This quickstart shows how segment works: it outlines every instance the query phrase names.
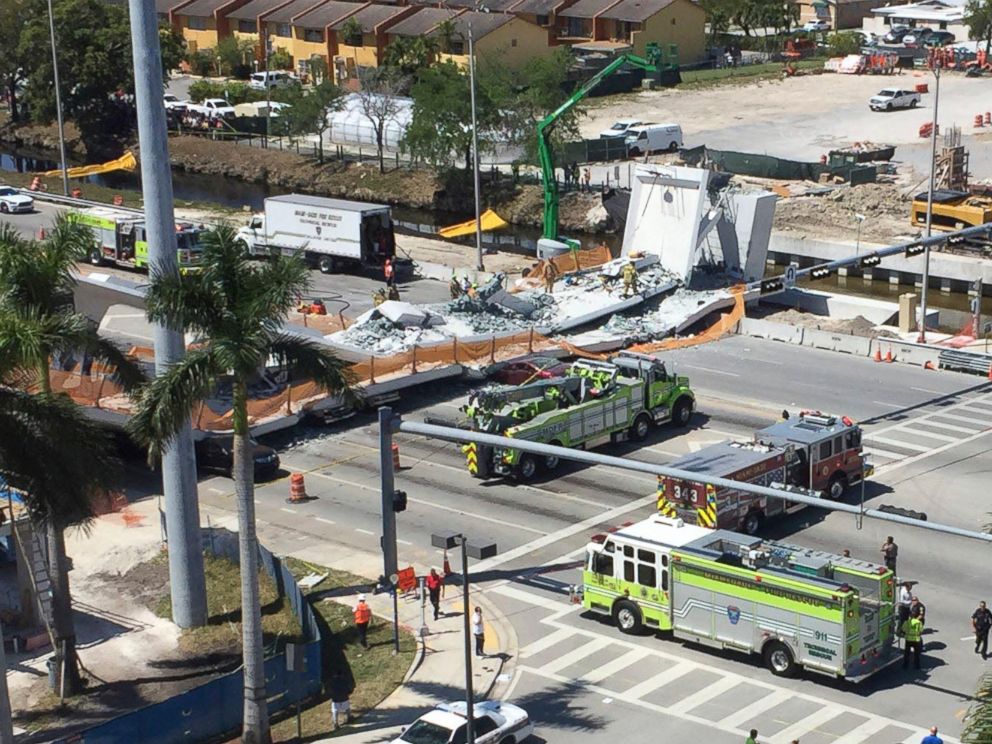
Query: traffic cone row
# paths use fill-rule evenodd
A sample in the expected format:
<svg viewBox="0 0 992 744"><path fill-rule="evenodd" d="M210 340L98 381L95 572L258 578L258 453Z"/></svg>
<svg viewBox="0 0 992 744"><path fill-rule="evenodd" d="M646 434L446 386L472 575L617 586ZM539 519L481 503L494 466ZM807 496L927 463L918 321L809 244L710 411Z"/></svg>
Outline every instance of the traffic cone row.
<svg viewBox="0 0 992 744"><path fill-rule="evenodd" d="M882 362L891 363L895 360L892 354L891 348L887 350L884 359L883 359L880 348L876 348L874 356L874 362Z"/></svg>

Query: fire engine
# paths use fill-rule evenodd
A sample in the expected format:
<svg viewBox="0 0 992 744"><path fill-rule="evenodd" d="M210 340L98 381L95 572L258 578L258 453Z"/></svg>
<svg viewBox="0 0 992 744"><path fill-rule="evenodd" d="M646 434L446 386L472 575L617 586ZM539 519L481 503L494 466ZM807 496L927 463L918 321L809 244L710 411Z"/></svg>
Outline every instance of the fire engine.
<svg viewBox="0 0 992 744"><path fill-rule="evenodd" d="M736 489L716 487L707 482L708 477L723 478L761 486L777 483L821 494L833 500L841 498L849 486L860 482L873 473L862 448L862 429L849 418L824 414L818 411L802 411L796 418L789 418L759 430L750 441L728 441L715 444L670 463L671 467L700 474L698 480L659 477L657 506L660 514L707 527L740 530L750 535L756 534L765 519L801 509L804 505L773 498L745 493Z"/></svg>
<svg viewBox="0 0 992 744"><path fill-rule="evenodd" d="M95 266L110 264L144 270L148 270L149 256L145 223L142 215L132 212L102 207L94 207L69 213L79 223L87 226L93 231L94 241L87 254L88 261ZM188 222L179 221L175 223L177 247L177 255L180 271L184 273L198 267L203 252L198 240L206 229Z"/></svg>

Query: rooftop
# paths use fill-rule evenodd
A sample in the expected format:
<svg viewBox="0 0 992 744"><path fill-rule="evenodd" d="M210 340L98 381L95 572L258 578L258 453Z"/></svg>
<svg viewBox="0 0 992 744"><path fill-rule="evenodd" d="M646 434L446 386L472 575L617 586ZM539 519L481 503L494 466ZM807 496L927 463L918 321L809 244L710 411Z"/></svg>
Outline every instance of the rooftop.
<svg viewBox="0 0 992 744"><path fill-rule="evenodd" d="M593 19L616 2L616 0L579 0L575 4L557 13L558 17L566 17L588 19Z"/></svg>
<svg viewBox="0 0 992 744"><path fill-rule="evenodd" d="M353 2L346 2L342 0L329 0L294 18L293 22L296 26L313 29L322 29L343 19L363 7L363 3Z"/></svg>
<svg viewBox="0 0 992 744"><path fill-rule="evenodd" d="M214 13L226 5L230 4L233 0L194 0L194 2L184 6L177 11L178 15L201 17L213 17Z"/></svg>
<svg viewBox="0 0 992 744"><path fill-rule="evenodd" d="M355 20L361 27L363 33L372 33L378 25L404 11L403 7L370 3L348 18ZM342 19L332 24L332 29L340 30L348 19Z"/></svg>
<svg viewBox="0 0 992 744"><path fill-rule="evenodd" d="M537 15L550 15L552 11L565 0L522 0L512 8L515 13L531 13Z"/></svg>
<svg viewBox="0 0 992 744"><path fill-rule="evenodd" d="M155 0L155 4L156 12L160 14L164 14L182 4L186 0ZM122 0L116 4L118 4L126 6L128 4Z"/></svg>
<svg viewBox="0 0 992 744"><path fill-rule="evenodd" d="M291 0L290 2L265 15L266 22L283 23L289 23L297 16L302 14L314 8L320 4L320 0Z"/></svg>
<svg viewBox="0 0 992 744"><path fill-rule="evenodd" d="M481 0L481 6L485 7L489 12L494 12L503 13L512 10L516 11L516 7L522 0ZM475 7L477 0L446 0L445 4L450 7L454 7L470 9ZM561 2L561 0L556 1Z"/></svg>
<svg viewBox="0 0 992 744"><path fill-rule="evenodd" d="M251 0L251 1L228 14L228 17L238 20L253 20L274 10L288 1L286 0ZM318 0L311 0L315 3Z"/></svg>
<svg viewBox="0 0 992 744"><path fill-rule="evenodd" d="M398 22L387 30L390 35L403 36L418 36L425 35L440 23L445 20L454 18L458 12L445 9L426 7L420 9L412 15Z"/></svg>
<svg viewBox="0 0 992 744"><path fill-rule="evenodd" d="M299 194L287 194L268 198L265 202L284 202L301 205L346 211L356 211L361 212L388 209L386 205L364 202L353 201Z"/></svg>
<svg viewBox="0 0 992 744"><path fill-rule="evenodd" d="M468 38L468 26L471 21L473 36L477 40L512 21L516 17L506 13L488 13L472 11L467 11L453 18L454 34L455 38Z"/></svg>
<svg viewBox="0 0 992 744"><path fill-rule="evenodd" d="M709 445L696 452L685 455L670 463L670 467L690 471L703 475L710 475L718 477L729 477L743 469L758 465L772 458L776 454L782 457L783 449L751 444L750 442L732 442L726 441Z"/></svg>
<svg viewBox="0 0 992 744"><path fill-rule="evenodd" d="M676 0L622 0L602 13L601 17L620 21L635 22L642 22L650 18L673 3Z"/></svg>

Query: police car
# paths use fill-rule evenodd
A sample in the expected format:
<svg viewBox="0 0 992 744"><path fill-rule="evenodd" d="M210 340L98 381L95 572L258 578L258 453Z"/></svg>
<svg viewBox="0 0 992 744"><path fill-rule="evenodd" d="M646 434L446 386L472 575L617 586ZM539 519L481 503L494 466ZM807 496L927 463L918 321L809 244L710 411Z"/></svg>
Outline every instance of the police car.
<svg viewBox="0 0 992 744"><path fill-rule="evenodd" d="M474 703L474 726L475 740L480 744L519 744L533 734L533 726L526 712L515 705L493 701ZM466 727L467 718L465 701L441 705L422 716L404 730L399 737L393 740L392 744L464 744L467 738Z"/></svg>

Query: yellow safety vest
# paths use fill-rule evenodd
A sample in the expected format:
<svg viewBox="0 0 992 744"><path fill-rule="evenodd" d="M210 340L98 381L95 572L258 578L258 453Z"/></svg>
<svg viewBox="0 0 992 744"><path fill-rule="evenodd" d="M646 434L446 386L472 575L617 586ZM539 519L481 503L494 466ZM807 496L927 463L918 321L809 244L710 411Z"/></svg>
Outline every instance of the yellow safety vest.
<svg viewBox="0 0 992 744"><path fill-rule="evenodd" d="M910 618L903 623L902 629L906 642L919 642L921 639L923 628L922 622L917 618Z"/></svg>

